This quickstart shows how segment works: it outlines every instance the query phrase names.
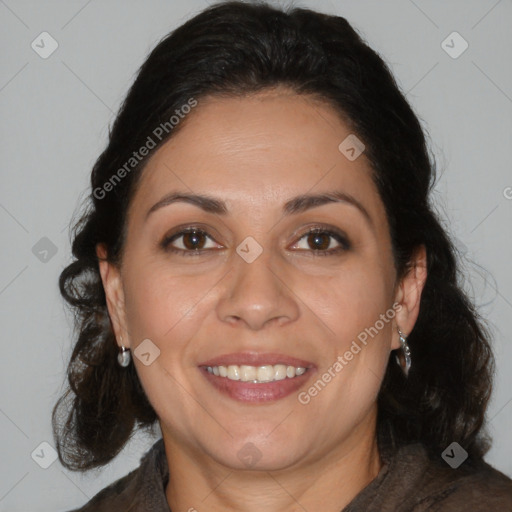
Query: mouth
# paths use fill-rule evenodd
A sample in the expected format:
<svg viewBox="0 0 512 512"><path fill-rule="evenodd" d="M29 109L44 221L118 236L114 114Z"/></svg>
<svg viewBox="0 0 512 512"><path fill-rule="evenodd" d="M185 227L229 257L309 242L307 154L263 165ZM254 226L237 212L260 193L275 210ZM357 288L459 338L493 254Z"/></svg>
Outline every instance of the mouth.
<svg viewBox="0 0 512 512"><path fill-rule="evenodd" d="M312 363L292 357L276 354L242 353L244 354L228 354L205 362L199 365L199 368L206 379L216 390L238 401L255 403L274 401L285 397L302 387L314 372L316 368Z"/></svg>

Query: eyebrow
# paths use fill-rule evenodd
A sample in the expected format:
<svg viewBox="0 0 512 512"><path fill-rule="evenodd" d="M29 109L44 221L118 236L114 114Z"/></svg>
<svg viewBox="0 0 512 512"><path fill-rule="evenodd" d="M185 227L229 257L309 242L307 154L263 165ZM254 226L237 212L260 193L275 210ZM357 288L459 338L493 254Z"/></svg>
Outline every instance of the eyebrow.
<svg viewBox="0 0 512 512"><path fill-rule="evenodd" d="M355 198L349 194L341 191L334 191L318 194L303 194L290 199L284 204L282 212L286 216L301 213L310 209L331 203L341 203L351 205L360 211L372 228L373 226L373 221L365 207ZM159 209L174 203L181 202L191 204L200 208L206 212L224 216L228 214L228 209L225 202L212 196L197 194L178 192L171 192L164 196L147 211L146 220L153 213Z"/></svg>

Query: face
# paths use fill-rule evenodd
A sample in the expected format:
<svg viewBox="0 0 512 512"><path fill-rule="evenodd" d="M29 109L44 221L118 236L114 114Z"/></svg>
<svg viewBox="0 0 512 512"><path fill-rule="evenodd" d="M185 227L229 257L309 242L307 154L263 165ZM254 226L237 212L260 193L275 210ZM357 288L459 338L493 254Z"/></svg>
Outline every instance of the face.
<svg viewBox="0 0 512 512"><path fill-rule="evenodd" d="M124 258L120 269L102 264L102 276L116 333L132 351L133 361L146 394L158 414L165 442L196 457L234 468L276 469L300 465L347 450L356 437L371 432L376 412L376 399L391 350L399 347L396 325L408 333L415 319L403 304L404 284L397 282L385 209L371 177L371 169L364 153L353 161L338 148L351 132L331 107L281 88L239 99L204 98L187 118L181 130L150 158L129 210ZM177 199L171 195L208 196L209 200Z"/></svg>

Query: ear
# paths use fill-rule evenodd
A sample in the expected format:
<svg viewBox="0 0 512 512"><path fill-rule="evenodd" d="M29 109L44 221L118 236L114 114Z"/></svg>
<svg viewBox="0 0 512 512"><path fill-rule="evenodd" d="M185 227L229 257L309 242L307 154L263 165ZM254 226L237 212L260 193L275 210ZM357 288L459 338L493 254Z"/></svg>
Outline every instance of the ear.
<svg viewBox="0 0 512 512"><path fill-rule="evenodd" d="M107 251L104 244L96 244L96 251L99 261L99 268L103 285L105 291L107 306L110 318L119 347L120 345L130 348L130 342L126 325L125 305L124 294L120 271L118 267L107 261Z"/></svg>
<svg viewBox="0 0 512 512"><path fill-rule="evenodd" d="M407 337L413 329L419 314L421 296L427 277L427 259L426 248L422 245L416 249L411 258L409 265L409 269L398 285L395 297L395 303L399 304L402 308L397 308L397 312L395 318L396 325ZM392 350L401 348L398 333L396 329L393 335L392 346Z"/></svg>

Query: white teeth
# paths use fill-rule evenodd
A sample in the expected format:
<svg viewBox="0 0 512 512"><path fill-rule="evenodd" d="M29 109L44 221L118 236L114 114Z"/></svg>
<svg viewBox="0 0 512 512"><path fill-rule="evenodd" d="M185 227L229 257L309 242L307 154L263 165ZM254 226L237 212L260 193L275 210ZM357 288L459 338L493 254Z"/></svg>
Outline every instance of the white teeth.
<svg viewBox="0 0 512 512"><path fill-rule="evenodd" d="M252 366L242 365L241 367L240 365L240 370L241 380L244 381L252 381L256 379L257 377L257 370L256 368Z"/></svg>
<svg viewBox="0 0 512 512"><path fill-rule="evenodd" d="M246 365L236 365L207 367L208 372L221 377L226 377L231 380L238 380L246 382L268 382L275 381L302 375L306 372L306 368L289 366L281 364L275 365L263 365L258 367Z"/></svg>
<svg viewBox="0 0 512 512"><path fill-rule="evenodd" d="M286 369L287 369L286 365L274 365L274 372L275 370L274 376L274 380L282 380L286 378Z"/></svg>
<svg viewBox="0 0 512 512"><path fill-rule="evenodd" d="M262 366L258 367L257 372L257 380L261 382L271 381L274 380L274 370L273 366L269 365L265 365L267 366Z"/></svg>
<svg viewBox="0 0 512 512"><path fill-rule="evenodd" d="M238 366L234 365L229 365L227 369L227 377L231 380L240 380L240 369Z"/></svg>

